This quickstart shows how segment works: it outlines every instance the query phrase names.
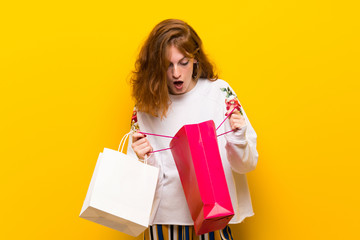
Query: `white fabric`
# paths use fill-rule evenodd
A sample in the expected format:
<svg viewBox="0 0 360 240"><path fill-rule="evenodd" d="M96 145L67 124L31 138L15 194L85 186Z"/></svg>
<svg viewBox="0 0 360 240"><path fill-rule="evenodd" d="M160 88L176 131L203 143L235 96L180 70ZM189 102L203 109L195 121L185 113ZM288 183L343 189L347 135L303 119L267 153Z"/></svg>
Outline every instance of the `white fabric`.
<svg viewBox="0 0 360 240"><path fill-rule="evenodd" d="M199 79L195 87L190 91L181 95L170 95L171 100L171 104L168 112L166 118L161 119L139 111L137 117L140 129L143 132L174 136L183 125L198 123L209 120L214 120L216 127L220 125L224 118L227 111L225 101L227 94L220 88L228 88L232 90L226 82L222 80L211 81L206 79ZM245 173L255 169L257 163L258 155L256 148L256 140L257 136L242 107L242 111L246 120L246 126L240 130L218 137L218 142L223 165L235 214L229 224L240 223L244 218L254 215L253 211ZM150 225L155 224L194 225L190 214L177 170L170 150L151 154L148 160L148 164L158 167L160 171L153 209L158 211L153 211L150 221ZM148 135L147 137L154 150L168 148L171 139ZM216 132L219 134L232 130L228 119L223 124ZM128 154L136 156L131 147L131 138L128 147Z"/></svg>

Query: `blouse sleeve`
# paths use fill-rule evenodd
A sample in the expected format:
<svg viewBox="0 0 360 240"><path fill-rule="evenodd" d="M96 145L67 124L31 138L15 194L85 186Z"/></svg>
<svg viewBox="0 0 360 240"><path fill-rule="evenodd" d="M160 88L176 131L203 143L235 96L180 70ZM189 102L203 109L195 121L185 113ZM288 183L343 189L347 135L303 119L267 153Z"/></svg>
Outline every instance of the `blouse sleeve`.
<svg viewBox="0 0 360 240"><path fill-rule="evenodd" d="M231 132L225 135L226 141L225 149L226 149L227 158L233 170L238 173L243 174L251 171L255 169L257 164L258 157L258 153L256 148L257 142L257 135L250 122L245 112L231 87L228 86L225 91L227 90L225 101L225 106L229 107L230 101L232 101L232 104L238 105L240 109L240 113L244 116L246 125L237 131ZM225 131L230 131L231 129L230 124L225 124Z"/></svg>

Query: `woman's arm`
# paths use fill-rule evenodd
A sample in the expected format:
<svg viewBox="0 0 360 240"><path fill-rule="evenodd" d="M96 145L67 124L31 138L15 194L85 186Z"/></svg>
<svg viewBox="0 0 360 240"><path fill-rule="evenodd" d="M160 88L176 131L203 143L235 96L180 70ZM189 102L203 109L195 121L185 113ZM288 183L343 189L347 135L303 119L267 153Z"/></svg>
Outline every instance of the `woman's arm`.
<svg viewBox="0 0 360 240"><path fill-rule="evenodd" d="M228 160L233 170L241 174L254 170L257 164L258 157L258 153L256 149L257 139L257 135L250 122L236 95L230 86L226 85L225 87L220 89L225 93L221 96L225 96L225 101L224 108L225 116L231 114L229 117L229 122L225 126L225 132L232 130L234 131L225 135L226 143L225 147L227 155Z"/></svg>
<svg viewBox="0 0 360 240"><path fill-rule="evenodd" d="M254 170L257 164L258 157L258 153L256 149L257 140L257 136L246 115L245 111L242 108L243 117L242 115L244 124L240 128L235 131L225 135L227 142L225 146L228 160L231 166L234 171L242 174L250 171ZM230 117L230 126L233 119ZM233 128L236 124L240 124L235 121Z"/></svg>

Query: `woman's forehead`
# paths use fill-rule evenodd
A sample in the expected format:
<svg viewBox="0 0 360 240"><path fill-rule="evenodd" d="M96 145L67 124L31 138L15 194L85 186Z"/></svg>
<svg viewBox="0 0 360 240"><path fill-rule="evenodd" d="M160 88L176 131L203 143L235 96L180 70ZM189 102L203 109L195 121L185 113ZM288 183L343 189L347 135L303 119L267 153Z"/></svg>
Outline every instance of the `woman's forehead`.
<svg viewBox="0 0 360 240"><path fill-rule="evenodd" d="M168 61L172 62L176 62L180 61L185 58L187 58L176 46L172 45L171 45L167 47L167 49L166 53Z"/></svg>

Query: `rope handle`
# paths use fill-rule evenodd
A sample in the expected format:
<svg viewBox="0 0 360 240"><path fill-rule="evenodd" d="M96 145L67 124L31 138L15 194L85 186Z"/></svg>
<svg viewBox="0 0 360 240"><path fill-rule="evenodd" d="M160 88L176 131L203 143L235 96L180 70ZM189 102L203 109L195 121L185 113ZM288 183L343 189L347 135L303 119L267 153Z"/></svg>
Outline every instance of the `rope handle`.
<svg viewBox="0 0 360 240"><path fill-rule="evenodd" d="M150 156L146 155L145 154L145 158L143 160L139 158L138 159L139 161L145 164L147 164L147 160L148 160Z"/></svg>
<svg viewBox="0 0 360 240"><path fill-rule="evenodd" d="M123 152L124 147L127 139L132 132L131 130L130 132L129 132L123 136L119 145L118 150L120 152ZM147 164L147 162L150 156L149 155L145 155L145 156L144 160L140 159L137 159L140 161L146 164ZM171 148L165 148L167 149L162 149L150 152L151 153L162 151L170 149ZM151 134L154 135L156 134ZM121 148L121 151L120 150Z"/></svg>
<svg viewBox="0 0 360 240"><path fill-rule="evenodd" d="M221 123L216 129L216 132L225 121L233 112L235 109L237 109L237 108L233 108L232 110Z"/></svg>
<svg viewBox="0 0 360 240"><path fill-rule="evenodd" d="M124 138L122 138L118 148L119 153L120 152L120 148L121 148L121 152L123 152L123 149L125 145L125 143L127 139L131 133L131 131L129 132L122 137Z"/></svg>
<svg viewBox="0 0 360 240"><path fill-rule="evenodd" d="M161 135L157 134L149 133L138 131L140 133L146 135L151 135L160 137L171 138L176 138L178 137L174 137L165 135Z"/></svg>
<svg viewBox="0 0 360 240"><path fill-rule="evenodd" d="M151 135L160 137L171 138L178 138L174 136L175 137L164 135L156 134L144 132L139 131L139 133L146 135ZM233 112L233 111L238 108L233 108L232 110L221 123L216 129L216 132L220 127ZM166 149L162 149L149 152L149 153L153 153L168 150L172 149L170 148L164 148ZM221 134L217 135L217 137L224 135L231 132L235 131L236 130L232 130ZM147 155L145 155L145 159L143 160L138 160L145 162L143 163L147 163L147 159L150 157ZM123 138L128 136L130 133L130 132L123 137ZM124 143L126 140L126 138L125 139ZM122 139L121 141L123 141ZM126 144L122 144L124 145ZM121 146L121 143L120 144ZM120 149L120 146L119 147Z"/></svg>

